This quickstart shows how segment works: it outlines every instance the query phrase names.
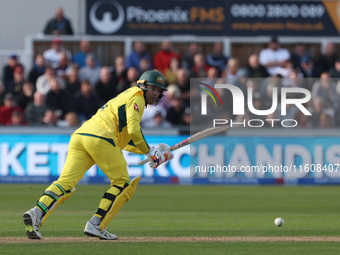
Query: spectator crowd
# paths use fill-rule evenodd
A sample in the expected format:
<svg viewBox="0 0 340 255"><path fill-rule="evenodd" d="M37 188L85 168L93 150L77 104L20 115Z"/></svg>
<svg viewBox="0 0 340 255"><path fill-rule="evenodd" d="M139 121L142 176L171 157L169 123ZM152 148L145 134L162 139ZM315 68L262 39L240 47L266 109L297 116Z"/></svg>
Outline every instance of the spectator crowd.
<svg viewBox="0 0 340 255"><path fill-rule="evenodd" d="M32 69L27 71L16 54L8 56L8 63L2 68L2 80L0 84L0 125L19 126L23 125L76 126L89 119L103 104L131 86L135 86L140 74L147 70L156 69L163 73L168 83L166 98L159 105L147 107L141 123L143 127L169 127L190 124L192 111L190 107L190 78L202 78L218 83L231 83L239 87L246 96L249 87L253 90L253 103L256 109L270 109L272 102L272 92L275 87L300 87L310 90L313 99L305 105L311 112L313 116L306 116L293 107L287 114L291 119L296 119L300 128L312 127L317 128L340 127L340 85L337 81L340 76L340 58L332 42L327 43L323 54L317 59L313 59L303 43L297 43L291 53L281 46L277 37L273 37L266 48L249 56L247 65L241 67L239 59L224 54L222 42L215 42L211 52L204 55L196 42L188 44L187 54L182 56L175 50L171 41L163 40L160 44L159 51L152 56L142 41L134 41L132 52L127 56L117 56L113 61L112 66L103 66L98 56L91 48L91 42L85 39L79 42L79 52L72 52L63 46L63 42L59 34L74 34L70 22L63 15L61 8L56 11L55 17L46 24L44 33L56 35L49 49L36 55ZM244 116L233 117L230 113L230 118L254 118L248 110ZM264 116L263 118L280 118L279 113L274 112L272 116ZM224 93L220 95L232 103ZM225 109L233 109L231 105Z"/></svg>

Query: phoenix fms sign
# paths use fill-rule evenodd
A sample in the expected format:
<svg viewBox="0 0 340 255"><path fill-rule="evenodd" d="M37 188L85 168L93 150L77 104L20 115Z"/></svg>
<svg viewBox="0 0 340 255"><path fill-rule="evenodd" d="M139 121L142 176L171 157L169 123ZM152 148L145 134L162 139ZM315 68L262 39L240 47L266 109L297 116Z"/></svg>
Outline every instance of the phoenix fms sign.
<svg viewBox="0 0 340 255"><path fill-rule="evenodd" d="M140 1L136 0L86 0L86 34L99 35L162 35L187 34L205 36L252 36L265 35L292 36L338 36L340 32L339 10L340 6L339 1L329 0L321 1L315 0L277 1L259 0L255 1L243 0L230 0L226 1L216 0L192 0L188 1L176 0L169 1L157 0Z"/></svg>
<svg viewBox="0 0 340 255"><path fill-rule="evenodd" d="M117 35L161 35L182 34L211 35L222 35L226 28L226 17L224 3L223 1L213 0L208 2L203 0L189 1L180 1L176 0L172 1L143 1L131 0L127 1L119 0L87 0L86 15L86 34Z"/></svg>
<svg viewBox="0 0 340 255"><path fill-rule="evenodd" d="M272 93L272 106L268 109L255 109L253 101L253 90L251 87L247 88L247 102L245 105L245 98L244 94L240 88L231 84L215 84L214 87L208 85L200 82L200 84L208 87L213 93L206 89L202 89L204 92L200 94L201 98L201 115L207 115L207 99L209 95L216 105L215 95L223 108L222 101L216 90L217 89L226 89L230 91L233 99L232 112L233 115L245 115L245 107L246 105L251 113L256 116L267 116L277 111L279 103L278 88L274 86ZM282 87L280 93L280 106L281 116L287 116L287 109L288 105L295 105L304 115L308 116L312 115L309 111L303 104L307 103L311 98L311 93L306 89L302 88ZM264 122L261 118L257 119L243 120L243 122L236 122L231 119L230 120L224 119L219 119L213 118L213 126L228 124L232 127L234 125L241 125L251 127L260 127L264 126ZM271 123L272 128L278 122L284 127L295 127L299 123L294 119L271 119L265 118L266 123ZM302 95L295 98L291 96Z"/></svg>

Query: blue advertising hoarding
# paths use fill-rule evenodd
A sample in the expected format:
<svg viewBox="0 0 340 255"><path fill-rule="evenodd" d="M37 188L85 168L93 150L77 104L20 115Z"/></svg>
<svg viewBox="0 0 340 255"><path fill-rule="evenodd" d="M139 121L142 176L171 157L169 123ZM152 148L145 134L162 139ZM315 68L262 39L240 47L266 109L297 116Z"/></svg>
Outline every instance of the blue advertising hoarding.
<svg viewBox="0 0 340 255"><path fill-rule="evenodd" d="M274 178L278 179L285 178L340 178L340 137L259 137L253 136L251 137L212 137L196 142L194 147L191 152L191 177L240 178Z"/></svg>
<svg viewBox="0 0 340 255"><path fill-rule="evenodd" d="M70 135L32 135L16 134L6 135L0 134L0 182L7 182L5 180L16 181L15 177L19 177L24 180L30 180L23 177L31 176L35 176L37 181L43 181L53 179L60 175L67 155L69 138L70 140ZM146 157L145 156L131 153L124 151L124 156L128 163L128 171L131 176L156 177L173 177L178 176L185 177L189 177L189 146L180 149L175 152L176 158L166 165L162 165L154 171L147 163L141 167L137 163ZM160 141L170 144L174 144L187 137L175 136L164 137L158 136L151 136L146 138L150 145L156 146ZM106 177L96 165L87 171L85 178L93 177L100 182L105 182Z"/></svg>
<svg viewBox="0 0 340 255"><path fill-rule="evenodd" d="M193 184L329 184L338 184L340 179L340 137L260 137L254 136L246 137L232 136L228 137L220 136L206 138L190 146L186 146L174 152L176 157L167 164L162 165L156 170L150 168L147 164L141 167L137 163L146 156L124 152L128 165L129 176L142 176L142 182L151 184L158 183L166 184L170 183ZM32 135L14 134L8 135L0 134L0 183L32 182L47 183L56 179L61 172L67 153L70 135ZM108 178L94 165L86 174L81 182L88 183L108 183ZM186 136L145 136L150 145L157 145L160 141L172 145L186 138Z"/></svg>

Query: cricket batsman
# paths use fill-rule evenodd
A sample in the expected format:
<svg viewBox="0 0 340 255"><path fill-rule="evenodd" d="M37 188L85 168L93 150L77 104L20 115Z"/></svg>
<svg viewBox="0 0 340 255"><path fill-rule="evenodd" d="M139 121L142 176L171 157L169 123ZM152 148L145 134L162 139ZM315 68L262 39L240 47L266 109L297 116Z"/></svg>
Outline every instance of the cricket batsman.
<svg viewBox="0 0 340 255"><path fill-rule="evenodd" d="M137 86L128 89L109 101L98 110L96 114L72 134L69 144L69 149L63 170L59 178L48 187L38 201L35 207L24 213L23 218L28 238L33 239L42 239L40 228L56 208L69 198L74 193L76 185L81 179L89 168L96 163L111 182L110 187L104 194L94 215L86 224L84 233L89 236L109 240L114 240L118 237L105 229L114 216L124 204L130 200L136 190L140 177L136 177L130 183L127 167L127 163L122 154L123 149L134 153L145 154L150 160L150 167L155 168L174 157L168 145L162 143L157 147L150 147L144 137L140 125L140 121L146 106L156 104L163 98L163 93L166 89L164 76L157 71L145 71L137 82Z"/></svg>

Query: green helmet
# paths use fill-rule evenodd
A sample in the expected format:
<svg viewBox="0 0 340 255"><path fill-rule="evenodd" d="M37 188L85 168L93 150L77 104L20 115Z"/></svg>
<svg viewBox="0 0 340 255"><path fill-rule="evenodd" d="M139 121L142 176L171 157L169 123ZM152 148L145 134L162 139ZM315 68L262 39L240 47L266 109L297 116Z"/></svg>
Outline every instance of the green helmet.
<svg viewBox="0 0 340 255"><path fill-rule="evenodd" d="M144 89L147 84L155 86L160 88L164 90L167 90L165 86L165 79L163 75L160 72L152 70L150 70L143 73L137 82L137 84L140 88Z"/></svg>

